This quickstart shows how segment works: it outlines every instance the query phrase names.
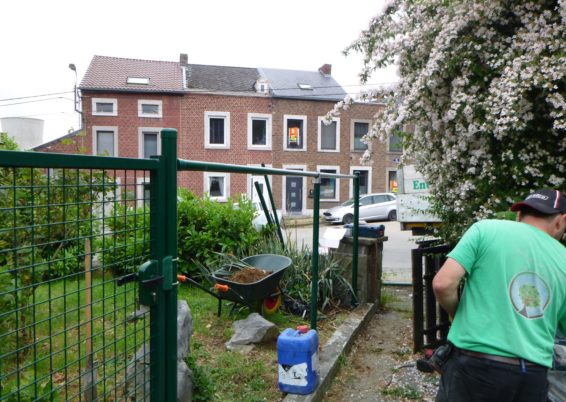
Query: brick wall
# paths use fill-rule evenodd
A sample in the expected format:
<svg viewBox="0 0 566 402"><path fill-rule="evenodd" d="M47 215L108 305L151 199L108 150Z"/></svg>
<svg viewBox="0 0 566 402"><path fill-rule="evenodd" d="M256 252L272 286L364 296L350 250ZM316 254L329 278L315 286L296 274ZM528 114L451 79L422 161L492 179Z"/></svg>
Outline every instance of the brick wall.
<svg viewBox="0 0 566 402"><path fill-rule="evenodd" d="M334 106L334 102L308 101L276 99L273 103L273 124L274 140L273 167L280 167L287 165L304 165L308 171L316 171L320 165L327 166L338 166L340 174L350 174L350 166L361 166L360 159L364 152L352 151L351 141L352 135L352 119L371 121L380 106L373 104L354 104L340 115L340 152L318 152L318 135L319 117L325 116ZM393 155L387 151L387 144L374 140L372 144L373 162L368 167L372 169L371 178L371 192L387 191L386 168L396 169L396 165L393 161ZM284 115L307 116L307 152L284 150ZM321 209L329 208L335 206L351 197L351 179L340 179L339 184L339 201L321 202ZM280 179L274 180L274 192L282 194L284 180ZM307 198L306 209L313 209L312 199ZM307 195L309 189L313 188L312 179L307 179Z"/></svg>
<svg viewBox="0 0 566 402"><path fill-rule="evenodd" d="M246 165L258 165L264 163L275 168L292 165L300 165L311 171L316 171L320 165L338 166L340 174L350 174L350 166L361 166L360 159L363 153L351 151L352 119L370 121L380 106L373 104L354 104L340 115L340 152L318 152L318 120L334 107L334 102L271 98L267 96L241 96L190 93L183 96L165 95L86 92L83 96L85 131L84 137L74 137L74 145L65 145L60 141L55 141L37 150L53 152L76 153L80 147L84 147L87 155L93 153L93 126L118 127L118 156L138 158L140 148L139 127L177 128L178 132L178 157L183 159ZM205 149L205 113L207 112L227 112L230 116L230 149ZM389 153L386 145L375 140L372 145L373 161L371 165L371 192L387 191L387 169L395 170L396 166L394 159L399 157L398 153ZM271 115L272 127L272 150L251 150L248 146L248 113ZM285 150L284 115L306 116L307 121L306 128L307 135L306 152ZM92 116L92 97L117 99L118 116ZM201 195L204 189L204 172L181 172L179 176L179 185ZM138 99L162 101L163 118L138 118ZM248 175L231 173L229 197L236 198L238 194L247 193L249 188ZM339 182L339 200L321 202L321 209L326 209L346 200L351 196L351 180L342 178ZM283 176L272 176L271 181L277 207L281 208L283 204ZM312 179L304 178L306 182L305 198L312 187ZM306 198L306 209L313 210L312 199Z"/></svg>
<svg viewBox="0 0 566 402"><path fill-rule="evenodd" d="M258 165L262 163L271 164L272 154L270 150L248 150L248 113L271 114L271 99L265 96L241 96L198 94L188 94L183 99L181 107L181 125L178 155L181 159L247 165L251 164ZM205 112L228 112L230 119L230 149L205 149ZM201 195L204 187L204 172L189 172L181 174L180 185ZM234 199L238 194L247 193L247 175L232 173L230 177L230 194Z"/></svg>

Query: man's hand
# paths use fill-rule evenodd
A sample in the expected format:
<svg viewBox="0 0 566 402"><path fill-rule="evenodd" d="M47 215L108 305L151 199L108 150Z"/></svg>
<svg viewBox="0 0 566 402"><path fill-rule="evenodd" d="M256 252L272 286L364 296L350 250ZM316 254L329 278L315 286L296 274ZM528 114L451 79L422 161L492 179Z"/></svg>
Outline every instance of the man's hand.
<svg viewBox="0 0 566 402"><path fill-rule="evenodd" d="M456 260L449 258L447 260L435 276L432 283L434 293L438 302L448 313L452 317L455 315L459 301L458 296L458 290L460 282L466 273L465 269Z"/></svg>

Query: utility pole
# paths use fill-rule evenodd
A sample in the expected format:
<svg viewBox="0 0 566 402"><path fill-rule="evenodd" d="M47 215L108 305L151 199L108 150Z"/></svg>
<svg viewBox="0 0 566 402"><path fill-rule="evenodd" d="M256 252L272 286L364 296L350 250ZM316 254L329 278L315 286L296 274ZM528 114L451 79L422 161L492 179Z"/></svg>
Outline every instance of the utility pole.
<svg viewBox="0 0 566 402"><path fill-rule="evenodd" d="M78 92L77 81L78 79L77 72L75 64L72 63L68 65L69 69L73 71L75 74L74 96L74 109L79 115L79 129L80 131L83 127L83 114L81 108L81 98Z"/></svg>

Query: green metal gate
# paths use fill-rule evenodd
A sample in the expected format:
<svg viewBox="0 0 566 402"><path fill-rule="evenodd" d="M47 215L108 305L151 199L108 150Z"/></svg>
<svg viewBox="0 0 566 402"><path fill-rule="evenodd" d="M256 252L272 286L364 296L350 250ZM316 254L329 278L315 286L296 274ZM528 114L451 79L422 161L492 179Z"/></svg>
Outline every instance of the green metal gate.
<svg viewBox="0 0 566 402"><path fill-rule="evenodd" d="M0 401L62 400L133 400L176 401L176 290L173 279L176 275L176 131L163 130L163 156L147 160L120 158L0 151ZM143 275L137 275L139 264L151 260ZM140 299L147 307L140 306Z"/></svg>
<svg viewBox="0 0 566 402"><path fill-rule="evenodd" d="M177 170L191 170L303 176L314 178L314 217L319 215L320 177L348 178L354 181L354 251L351 278L357 278L357 254L359 203L359 176L285 170L177 160L177 130L165 129L161 131L162 155L151 159L140 159L7 151L0 151L0 401L107 401L122 400L174 402L177 393ZM314 279L311 292L311 327L317 329L317 279ZM318 247L313 247L311 276L318 279ZM313 225L313 244L319 244L319 227L316 218ZM357 297L357 280L351 285Z"/></svg>

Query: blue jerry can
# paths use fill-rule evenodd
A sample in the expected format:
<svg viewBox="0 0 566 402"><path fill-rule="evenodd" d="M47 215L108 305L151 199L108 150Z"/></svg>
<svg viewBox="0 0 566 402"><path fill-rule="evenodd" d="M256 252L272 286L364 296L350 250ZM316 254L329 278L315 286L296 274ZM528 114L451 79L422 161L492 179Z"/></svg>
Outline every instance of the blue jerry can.
<svg viewBox="0 0 566 402"><path fill-rule="evenodd" d="M315 390L319 382L318 336L316 330L308 330L308 327L304 326L296 330L289 328L285 329L279 336L277 342L278 372L278 381L279 387L282 392L294 394L310 394Z"/></svg>

